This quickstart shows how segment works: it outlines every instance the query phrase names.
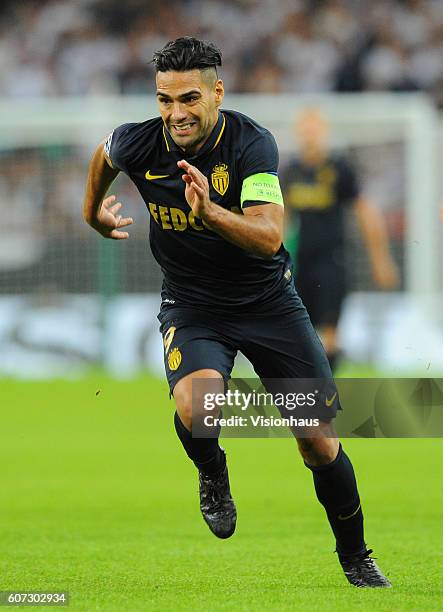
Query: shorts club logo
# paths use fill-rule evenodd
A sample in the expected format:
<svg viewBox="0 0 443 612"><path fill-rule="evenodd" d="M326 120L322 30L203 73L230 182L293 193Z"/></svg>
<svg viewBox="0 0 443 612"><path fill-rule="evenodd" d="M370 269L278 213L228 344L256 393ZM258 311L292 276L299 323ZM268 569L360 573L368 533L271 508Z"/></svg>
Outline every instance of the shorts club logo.
<svg viewBox="0 0 443 612"><path fill-rule="evenodd" d="M223 163L219 163L214 167L212 172L211 177L212 184L215 190L222 196L226 193L229 185L229 177L228 168L227 164Z"/></svg>
<svg viewBox="0 0 443 612"><path fill-rule="evenodd" d="M181 363L182 359L182 355L180 351L177 347L174 347L171 351L168 356L168 365L170 370L173 371L177 370Z"/></svg>

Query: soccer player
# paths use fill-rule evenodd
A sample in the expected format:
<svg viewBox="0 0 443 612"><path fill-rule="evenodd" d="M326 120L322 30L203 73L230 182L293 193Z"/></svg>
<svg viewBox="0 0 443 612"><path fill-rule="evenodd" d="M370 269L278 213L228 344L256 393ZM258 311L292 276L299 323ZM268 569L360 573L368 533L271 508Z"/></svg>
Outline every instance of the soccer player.
<svg viewBox="0 0 443 612"><path fill-rule="evenodd" d="M320 335L333 371L336 365L339 351L337 345L337 326L343 301L346 294L346 282L344 252L345 233L344 228L344 211L347 206L352 206L360 228L368 254L374 281L382 289L392 289L398 285L398 274L396 266L390 255L386 229L382 215L360 191L356 174L345 158L329 151L328 142L329 127L326 118L318 108L306 108L296 120L296 139L299 146L299 155L291 160L282 176L282 185L289 223L295 231L295 279L297 291L310 316L311 321Z"/></svg>
<svg viewBox="0 0 443 612"><path fill-rule="evenodd" d="M217 437L198 438L192 435L193 422L200 417L199 402L192 402L193 379L204 379L223 385L230 375L236 353L241 349L262 379L317 378L333 381L327 358L292 282L290 259L282 244L283 224L283 201L277 175L278 153L273 136L253 120L235 111L220 110L225 90L216 70L221 64L221 52L213 45L187 36L171 42L154 54L158 103L161 116L141 123L128 123L116 128L94 153L89 169L84 206L84 219L104 237L119 240L126 239L132 218L122 217L114 196L105 197L110 185L120 171L125 172L137 186L150 214L150 246L163 271L162 303L159 316L163 336L166 374L176 408L174 419L176 432L187 454L199 471L200 509L211 531L220 538L230 538L236 527L236 509L231 495L226 457ZM382 587L391 586L372 559L364 541L362 511L352 464L335 436L330 422L340 404L336 391L329 398L319 433L301 436L296 442L307 467L312 471L317 498L324 507L335 537L337 554L349 582L359 587Z"/></svg>

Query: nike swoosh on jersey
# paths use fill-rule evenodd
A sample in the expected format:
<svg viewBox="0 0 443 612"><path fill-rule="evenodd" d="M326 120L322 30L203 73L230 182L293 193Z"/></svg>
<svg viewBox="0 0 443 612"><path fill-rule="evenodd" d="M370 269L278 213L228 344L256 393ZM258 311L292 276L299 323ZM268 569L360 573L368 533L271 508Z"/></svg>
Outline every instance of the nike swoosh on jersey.
<svg viewBox="0 0 443 612"><path fill-rule="evenodd" d="M330 399L326 398L326 406L329 407L331 406L336 398L337 394L337 392L335 392L333 396Z"/></svg>
<svg viewBox="0 0 443 612"><path fill-rule="evenodd" d="M150 172L150 170L148 170L145 175L145 178L148 180L153 180L165 178L169 176L170 175L152 175Z"/></svg>

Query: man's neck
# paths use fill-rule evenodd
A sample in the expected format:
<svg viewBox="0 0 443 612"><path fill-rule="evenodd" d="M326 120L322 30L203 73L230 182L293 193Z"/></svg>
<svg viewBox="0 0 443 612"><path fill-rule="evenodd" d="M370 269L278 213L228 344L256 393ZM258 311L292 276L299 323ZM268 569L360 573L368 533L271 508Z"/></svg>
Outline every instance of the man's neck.
<svg viewBox="0 0 443 612"><path fill-rule="evenodd" d="M315 147L317 148L310 148L304 149L301 153L301 158L304 164L310 166L316 166L324 162L327 157L327 151L323 149Z"/></svg>

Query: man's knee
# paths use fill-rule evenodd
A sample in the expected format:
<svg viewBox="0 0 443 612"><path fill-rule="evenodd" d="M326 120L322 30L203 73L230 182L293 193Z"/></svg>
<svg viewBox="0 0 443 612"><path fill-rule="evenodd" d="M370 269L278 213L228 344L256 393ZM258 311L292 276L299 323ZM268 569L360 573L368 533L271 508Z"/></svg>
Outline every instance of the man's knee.
<svg viewBox="0 0 443 612"><path fill-rule="evenodd" d="M192 390L190 393L186 388L177 393L176 393L174 389L174 397L176 405L176 410L182 422L189 431L192 429Z"/></svg>
<svg viewBox="0 0 443 612"><path fill-rule="evenodd" d="M334 461L337 456L339 448L339 442L337 438L323 437L316 437L314 438L298 438L297 441L299 451L303 459L309 466L316 467L323 465L326 465Z"/></svg>
<svg viewBox="0 0 443 612"><path fill-rule="evenodd" d="M192 424L193 420L203 417L204 412L205 394L209 392L218 392L223 393L224 389L224 382L221 374L214 370L207 369L194 372L182 378L175 386L173 391L173 395L176 405L177 412L182 422L190 432L192 429ZM193 385L194 379L208 379L208 388L206 389L204 384Z"/></svg>

